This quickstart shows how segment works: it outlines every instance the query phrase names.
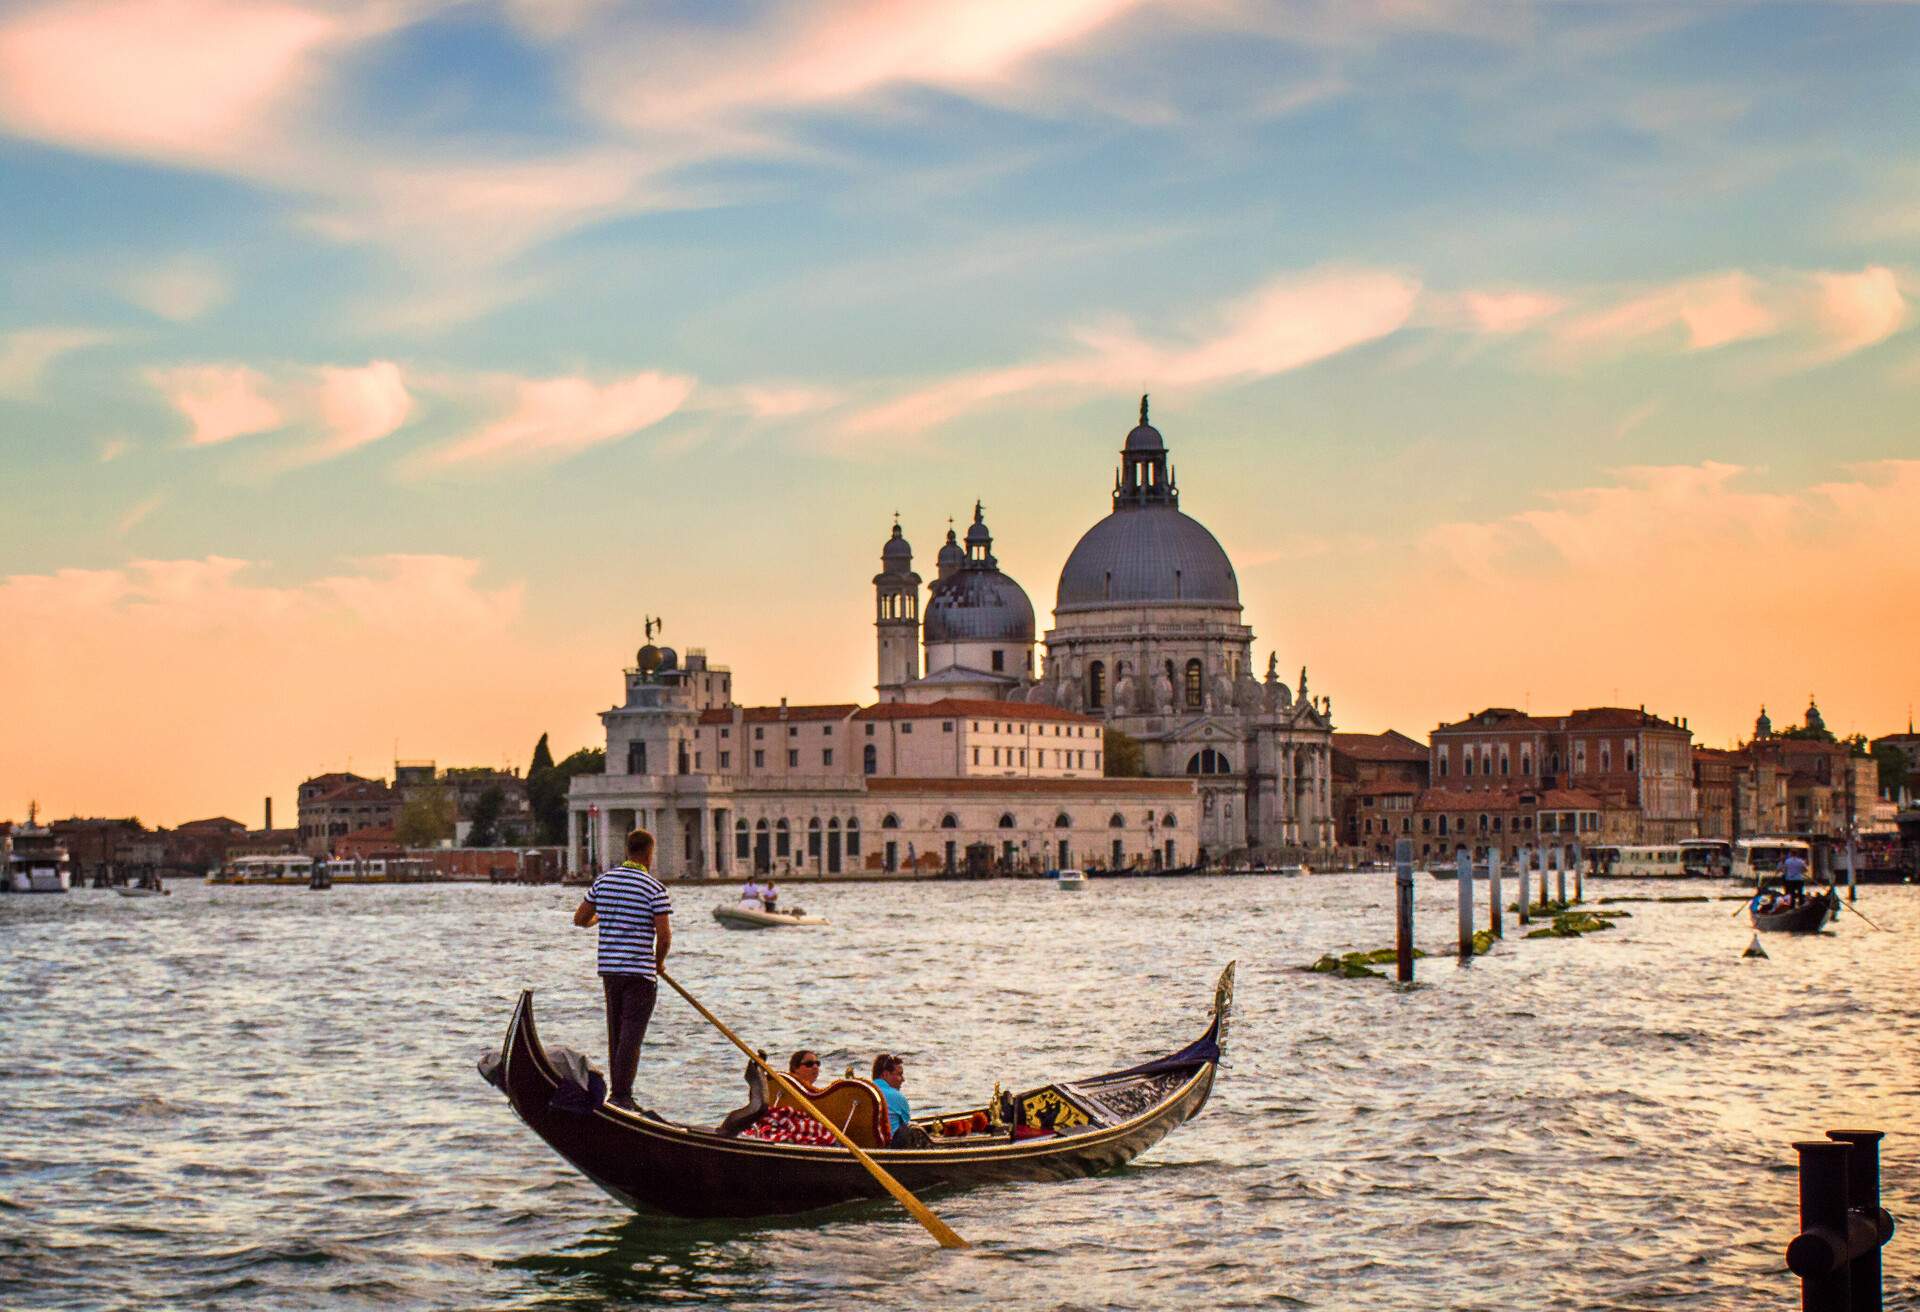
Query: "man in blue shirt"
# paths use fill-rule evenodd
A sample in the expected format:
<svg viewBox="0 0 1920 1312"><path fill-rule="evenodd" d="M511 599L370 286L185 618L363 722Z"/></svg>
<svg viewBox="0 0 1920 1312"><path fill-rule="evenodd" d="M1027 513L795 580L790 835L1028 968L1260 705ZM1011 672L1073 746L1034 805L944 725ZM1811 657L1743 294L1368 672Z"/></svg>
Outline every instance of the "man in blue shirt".
<svg viewBox="0 0 1920 1312"><path fill-rule="evenodd" d="M1796 853L1790 853L1782 864L1782 881L1785 892L1793 903L1798 904L1803 898L1806 879L1807 862Z"/></svg>
<svg viewBox="0 0 1920 1312"><path fill-rule="evenodd" d="M627 861L597 876L573 915L576 926L598 926L598 967L605 995L609 1042L609 1103L634 1111L632 1092L640 1052L657 995L657 972L671 947L671 904L663 884L649 870L655 839L647 830L635 828L627 837Z"/></svg>
<svg viewBox="0 0 1920 1312"><path fill-rule="evenodd" d="M883 1053L875 1058L873 1065L873 1080L886 1104L889 1116L889 1133L892 1146L901 1146L901 1137L911 1121L910 1104L900 1088L904 1078L904 1064L901 1058L889 1053Z"/></svg>

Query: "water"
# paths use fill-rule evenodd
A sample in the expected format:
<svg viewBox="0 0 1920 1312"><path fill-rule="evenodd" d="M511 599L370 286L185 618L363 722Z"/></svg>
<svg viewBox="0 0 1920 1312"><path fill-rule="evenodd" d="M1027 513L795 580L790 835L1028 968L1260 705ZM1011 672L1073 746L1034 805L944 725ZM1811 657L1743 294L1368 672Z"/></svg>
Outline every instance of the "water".
<svg viewBox="0 0 1920 1312"><path fill-rule="evenodd" d="M544 1038L602 1053L591 935L568 924L577 890L472 886L271 890L176 885L172 899L122 899L106 893L0 898L7 1059L0 1062L0 1305L27 1308L593 1308L705 1302L740 1308L872 1307L1797 1308L1780 1256L1798 1216L1790 1140L1852 1125L1886 1129L1887 1204L1906 1227L1887 1252L1889 1307L1920 1309L1920 971L1920 889L1869 889L1860 907L1892 932L1878 935L1850 915L1817 939L1770 937L1770 961L1742 961L1749 933L1728 903L1633 905L1617 931L1569 941L1508 941L1468 969L1430 958L1415 991L1295 972L1321 953L1390 943L1390 875L1101 882L1072 898L1043 883L863 885L786 892L834 921L826 930L727 933L708 918L718 891L678 887L677 975L722 1017L770 1051L819 1046L830 1071L900 1050L917 1108L977 1102L993 1087L1088 1073L1175 1048L1200 1031L1219 967L1240 961L1232 1058L1206 1111L1121 1173L1090 1181L981 1190L931 1200L976 1250L943 1254L891 1204L772 1224L684 1223L628 1215L534 1139L472 1067L499 1040L518 989L535 987ZM741 1061L686 1006L666 996L642 1064L641 1099L676 1117L711 1122L742 1099ZM1443 951L1454 924L1452 885L1419 879L1421 941ZM1589 895L1648 890L1593 881Z"/></svg>

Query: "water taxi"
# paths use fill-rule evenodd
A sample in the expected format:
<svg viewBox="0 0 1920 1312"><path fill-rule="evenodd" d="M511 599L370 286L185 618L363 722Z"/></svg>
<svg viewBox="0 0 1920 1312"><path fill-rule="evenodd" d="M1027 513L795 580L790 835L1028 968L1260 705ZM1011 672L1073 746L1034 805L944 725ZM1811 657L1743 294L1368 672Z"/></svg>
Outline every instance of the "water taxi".
<svg viewBox="0 0 1920 1312"><path fill-rule="evenodd" d="M71 885L71 861L67 848L55 837L50 829L37 822L37 805L30 805L28 821L14 826L0 841L0 854L4 855L5 891L21 893L57 893L70 891Z"/></svg>
<svg viewBox="0 0 1920 1312"><path fill-rule="evenodd" d="M207 877L208 884L232 884L308 886L313 878L316 862L312 856L293 854L273 854L233 857L225 866Z"/></svg>
<svg viewBox="0 0 1920 1312"><path fill-rule="evenodd" d="M1079 892L1084 890L1088 881L1086 874L1082 870L1072 868L1059 870L1057 880L1057 887L1060 892Z"/></svg>
<svg viewBox="0 0 1920 1312"><path fill-rule="evenodd" d="M1646 845L1623 845L1613 849L1614 855L1604 868L1607 875L1623 878L1696 878L1725 876L1730 865L1729 844L1720 840L1682 840L1675 843Z"/></svg>
<svg viewBox="0 0 1920 1312"><path fill-rule="evenodd" d="M1733 878L1746 882L1758 883L1767 877L1778 874L1789 856L1798 855L1805 864L1809 875L1813 872L1813 856L1810 844L1801 840L1785 838L1751 838L1737 840L1734 845L1730 873Z"/></svg>

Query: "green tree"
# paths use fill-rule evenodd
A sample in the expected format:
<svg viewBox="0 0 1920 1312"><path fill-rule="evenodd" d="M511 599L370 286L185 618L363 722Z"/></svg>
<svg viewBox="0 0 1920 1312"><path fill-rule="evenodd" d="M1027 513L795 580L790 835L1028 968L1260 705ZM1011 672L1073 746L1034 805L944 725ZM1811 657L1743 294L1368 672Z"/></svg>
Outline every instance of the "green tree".
<svg viewBox="0 0 1920 1312"><path fill-rule="evenodd" d="M601 748L582 748L569 755L556 768L563 778L570 782L573 777L582 774L603 774L605 769L605 751Z"/></svg>
<svg viewBox="0 0 1920 1312"><path fill-rule="evenodd" d="M550 750L548 736L543 733L534 750L527 774L527 789L530 809L535 820L535 842L544 845L556 845L564 842L566 819L566 778L559 774Z"/></svg>
<svg viewBox="0 0 1920 1312"><path fill-rule="evenodd" d="M470 817L470 826L465 845L472 847L493 847L499 842L498 824L505 807L505 794L497 784L482 791L475 800Z"/></svg>
<svg viewBox="0 0 1920 1312"><path fill-rule="evenodd" d="M451 790L439 785L416 788L403 806L395 825L396 842L406 847L422 847L431 846L454 837L456 818L456 802Z"/></svg>
<svg viewBox="0 0 1920 1312"><path fill-rule="evenodd" d="M1115 728L1107 727L1104 731L1104 773L1106 777L1125 778L1136 778L1144 775L1144 751L1138 740Z"/></svg>
<svg viewBox="0 0 1920 1312"><path fill-rule="evenodd" d="M1776 732L1776 737L1785 739L1815 741L1830 743L1836 742L1835 735L1823 726L1812 728L1802 725L1797 725Z"/></svg>
<svg viewBox="0 0 1920 1312"><path fill-rule="evenodd" d="M1895 799L1899 798L1901 789L1909 785L1911 781L1911 772L1906 754L1902 749L1891 743L1884 743L1872 751L1872 756L1878 765L1879 775L1879 785L1884 795Z"/></svg>

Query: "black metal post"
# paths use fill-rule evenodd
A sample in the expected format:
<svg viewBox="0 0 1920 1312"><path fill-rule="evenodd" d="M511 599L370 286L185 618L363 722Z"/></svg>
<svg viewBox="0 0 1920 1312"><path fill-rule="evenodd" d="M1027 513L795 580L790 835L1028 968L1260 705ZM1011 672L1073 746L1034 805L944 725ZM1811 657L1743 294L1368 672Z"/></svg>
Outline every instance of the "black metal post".
<svg viewBox="0 0 1920 1312"><path fill-rule="evenodd" d="M1849 1145L1848 1183L1850 1212L1865 1219L1873 1228L1871 1247L1854 1258L1849 1267L1851 1290L1850 1312L1882 1312L1882 1266L1881 1247L1893 1236L1893 1220L1880 1204L1879 1142L1884 1136L1883 1132L1863 1130L1827 1131L1829 1139Z"/></svg>
<svg viewBox="0 0 1920 1312"><path fill-rule="evenodd" d="M1826 1141L1794 1141L1793 1146L1799 1156L1801 1231L1787 1246L1787 1267L1803 1279L1803 1312L1850 1312L1851 1295L1848 1265L1843 1258L1847 1247L1848 1163L1852 1153L1851 1145Z"/></svg>

